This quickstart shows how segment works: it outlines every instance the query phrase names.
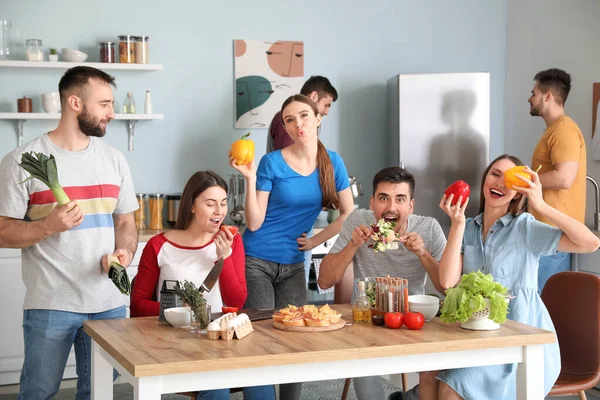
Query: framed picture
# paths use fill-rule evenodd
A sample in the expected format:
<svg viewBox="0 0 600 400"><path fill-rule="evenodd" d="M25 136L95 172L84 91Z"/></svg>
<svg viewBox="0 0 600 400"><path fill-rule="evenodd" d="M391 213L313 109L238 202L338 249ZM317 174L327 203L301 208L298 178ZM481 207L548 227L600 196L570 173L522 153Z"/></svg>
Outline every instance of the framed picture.
<svg viewBox="0 0 600 400"><path fill-rule="evenodd" d="M254 128L267 128L274 116L280 109L282 104L289 96L299 93L304 81L304 44L300 41L271 41L249 40L234 40L235 58L234 63L235 69L235 128L243 129Z"/></svg>

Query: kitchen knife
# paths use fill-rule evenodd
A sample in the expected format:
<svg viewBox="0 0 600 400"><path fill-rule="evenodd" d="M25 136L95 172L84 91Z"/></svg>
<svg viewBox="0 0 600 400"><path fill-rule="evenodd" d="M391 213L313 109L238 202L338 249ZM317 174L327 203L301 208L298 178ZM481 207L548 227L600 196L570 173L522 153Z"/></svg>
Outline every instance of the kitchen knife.
<svg viewBox="0 0 600 400"><path fill-rule="evenodd" d="M199 289L200 292L210 292L216 283L222 270L224 262L224 258L219 258L217 262L207 276L202 284Z"/></svg>

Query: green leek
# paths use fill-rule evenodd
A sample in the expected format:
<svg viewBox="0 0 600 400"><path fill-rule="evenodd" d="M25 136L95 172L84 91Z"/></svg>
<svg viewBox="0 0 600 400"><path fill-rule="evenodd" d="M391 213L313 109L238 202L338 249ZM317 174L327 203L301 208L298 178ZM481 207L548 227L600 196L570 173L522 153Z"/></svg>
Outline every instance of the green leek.
<svg viewBox="0 0 600 400"><path fill-rule="evenodd" d="M34 178L39 180L47 186L53 194L59 206L63 206L71 201L64 191L58 180L58 174L55 157L51 154L49 157L42 153L35 152L31 152L22 154L20 166L31 175L24 182Z"/></svg>
<svg viewBox="0 0 600 400"><path fill-rule="evenodd" d="M130 295L131 291L131 283L129 279L128 275L124 267L120 263L117 257L113 256L109 256L107 261L109 265L109 271L108 276L123 295Z"/></svg>

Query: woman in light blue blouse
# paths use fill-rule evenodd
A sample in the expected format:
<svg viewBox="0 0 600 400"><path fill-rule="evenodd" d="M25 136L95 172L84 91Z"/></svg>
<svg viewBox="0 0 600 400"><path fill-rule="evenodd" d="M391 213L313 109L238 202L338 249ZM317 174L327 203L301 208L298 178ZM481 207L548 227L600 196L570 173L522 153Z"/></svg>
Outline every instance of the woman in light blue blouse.
<svg viewBox="0 0 600 400"><path fill-rule="evenodd" d="M485 171L482 181L480 214L474 218L466 219L464 213L468 199L463 204L461 198L455 207L450 205L452 198L442 198L440 206L450 217L452 222L446 248L440 261L439 273L441 285L446 288L456 286L462 274L478 270L493 276L494 280L504 285L515 298L510 301L508 318L526 324L551 331L555 330L547 310L537 292L537 276L540 256L551 255L557 252L586 253L595 251L600 245L600 240L586 227L576 220L547 205L543 200L541 186L537 173L528 168L531 180L523 179L530 187L513 189L505 186L503 172L510 168L523 163L514 156L502 155L492 162ZM424 379L420 386L421 398L495 400L516 399L516 364L456 369L438 372L437 379ZM559 374L561 365L558 343L544 345L544 389L546 394L550 391ZM526 211L526 201L557 227L551 226L537 221Z"/></svg>

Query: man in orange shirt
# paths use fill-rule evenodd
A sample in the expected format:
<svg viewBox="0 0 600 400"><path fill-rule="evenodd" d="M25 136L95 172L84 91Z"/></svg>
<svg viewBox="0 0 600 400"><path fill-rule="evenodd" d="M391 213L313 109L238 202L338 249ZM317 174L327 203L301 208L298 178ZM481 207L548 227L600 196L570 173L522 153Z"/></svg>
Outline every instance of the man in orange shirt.
<svg viewBox="0 0 600 400"><path fill-rule="evenodd" d="M541 165L539 176L542 187L544 201L551 206L583 223L585 218L586 180L586 148L584 138L577 124L569 117L565 115L564 104L568 96L571 86L571 76L561 69L550 69L536 73L535 81L529 101L531 115L542 117L546 124L546 128L533 153L531 168L535 169ZM558 253L554 255L541 258L538 279L538 289L540 293L545 283L550 276L558 272L570 270L571 266L571 253ZM548 223L537 211L529 209L536 219Z"/></svg>

